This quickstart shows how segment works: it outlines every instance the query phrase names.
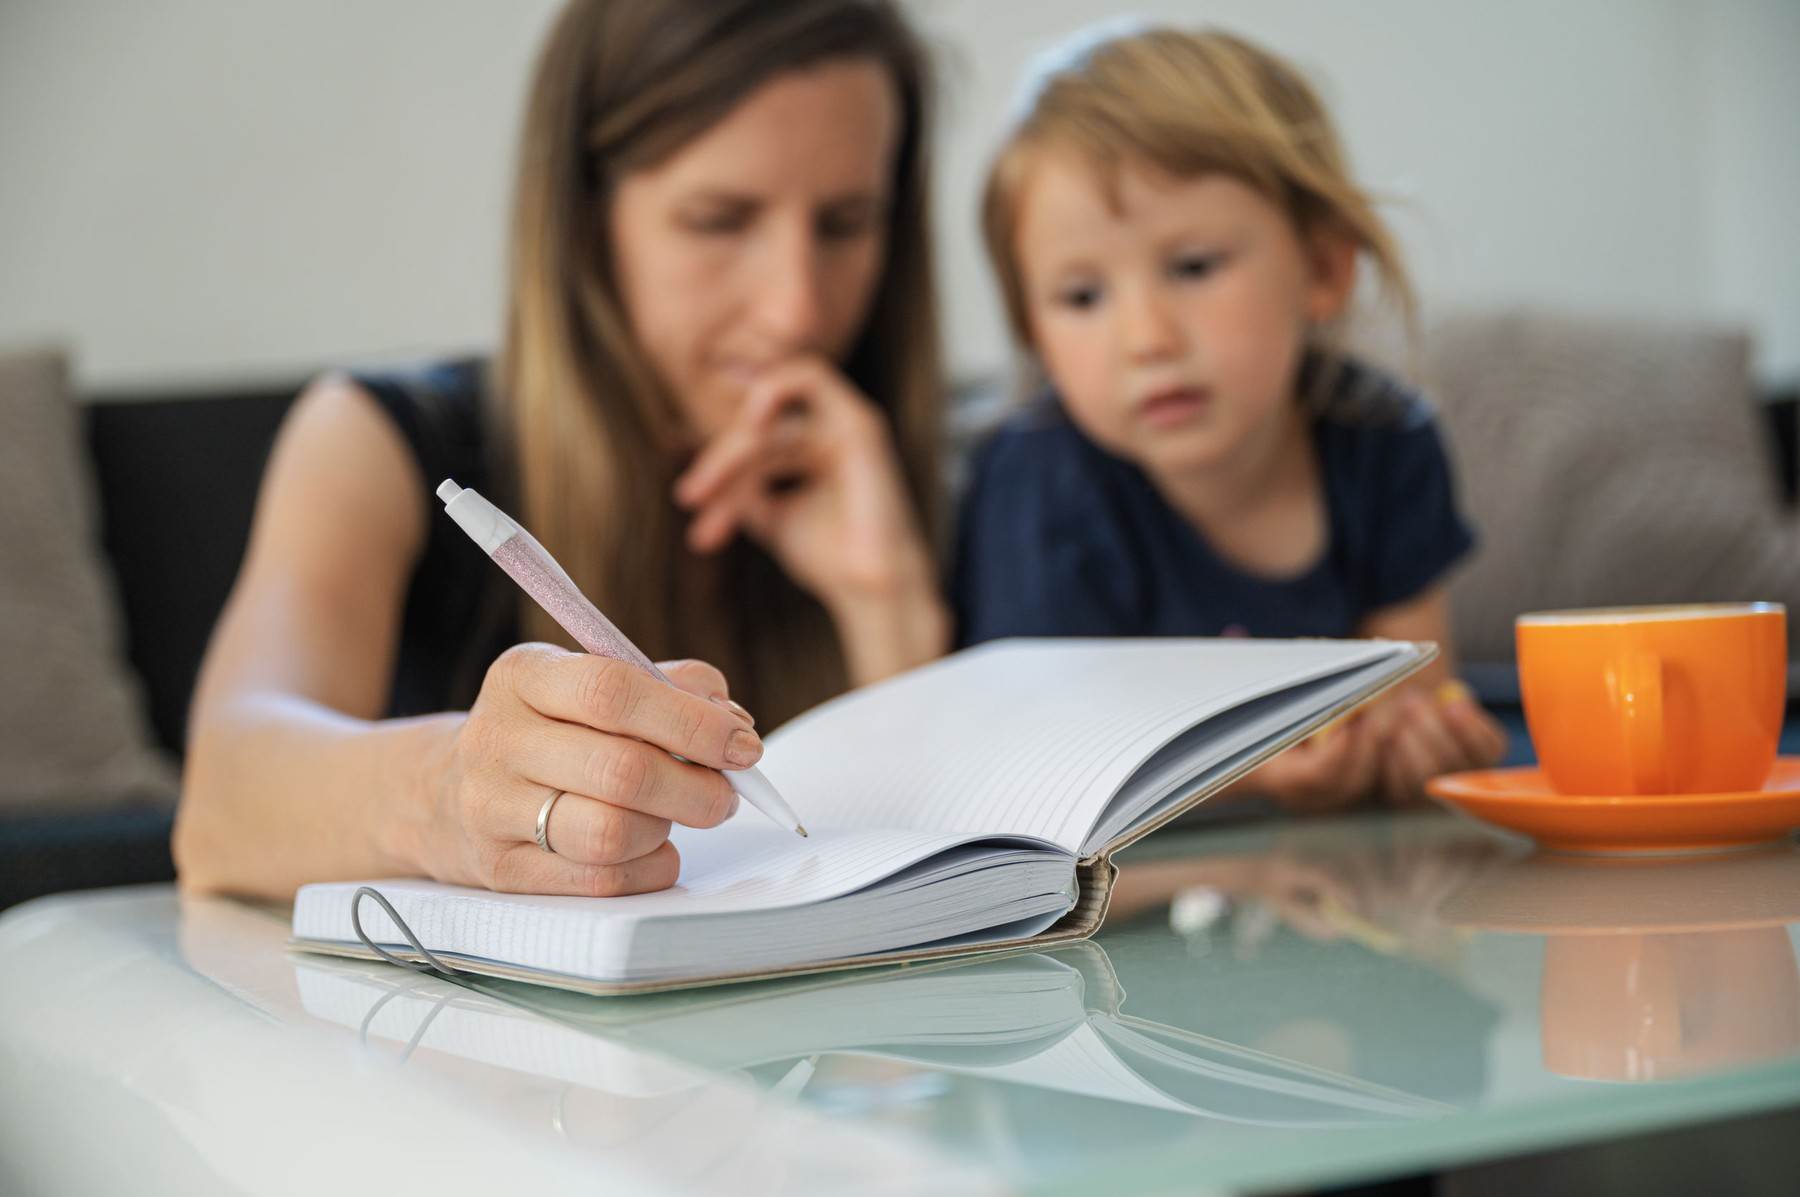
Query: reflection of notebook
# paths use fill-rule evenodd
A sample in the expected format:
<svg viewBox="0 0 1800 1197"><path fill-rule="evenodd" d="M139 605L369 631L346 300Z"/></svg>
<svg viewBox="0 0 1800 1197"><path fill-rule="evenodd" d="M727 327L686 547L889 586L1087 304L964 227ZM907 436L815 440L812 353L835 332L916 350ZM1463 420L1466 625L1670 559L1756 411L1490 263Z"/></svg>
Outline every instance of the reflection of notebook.
<svg viewBox="0 0 1800 1197"><path fill-rule="evenodd" d="M1393 642L1138 640L1001 642L965 652L824 704L770 736L761 768L801 813L812 838L784 833L747 806L721 828L674 835L684 861L680 885L661 893L603 900L509 895L415 881L375 882L427 949L470 971L596 992L624 992L1082 938L1100 926L1112 882L1111 852L1182 812L1307 733L1426 663L1432 646ZM298 947L365 956L350 924L354 883L307 885L297 896L292 930ZM401 931L373 903L363 903L363 926L375 941L404 956Z"/></svg>
<svg viewBox="0 0 1800 1197"><path fill-rule="evenodd" d="M1271 1126L1345 1126L1442 1116L1449 1108L1429 1100L1120 1013L1122 995L1103 951L1093 944L1073 944L1051 953L1025 953L927 968L888 969L852 978L811 978L723 991L723 1001L680 1001L678 995L604 1006L539 988L478 983L478 992L444 996L443 985L321 962L297 966L298 987L307 1012L412 1050L431 1050L624 1096L647 1097L679 1090L712 1073L796 1062L831 1052L883 1057L995 1081L1121 1103Z"/></svg>

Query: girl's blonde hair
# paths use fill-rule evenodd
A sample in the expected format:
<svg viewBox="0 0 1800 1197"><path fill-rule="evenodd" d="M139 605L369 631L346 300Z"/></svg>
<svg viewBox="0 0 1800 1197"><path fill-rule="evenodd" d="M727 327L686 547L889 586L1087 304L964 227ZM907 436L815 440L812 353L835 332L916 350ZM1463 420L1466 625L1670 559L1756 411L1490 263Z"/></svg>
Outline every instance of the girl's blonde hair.
<svg viewBox="0 0 1800 1197"><path fill-rule="evenodd" d="M1021 346L1032 345L1029 312L1016 253L1017 221L1026 177L1038 154L1049 148L1072 150L1089 160L1110 183L1124 164L1145 163L1177 179L1218 172L1245 182L1284 211L1303 240L1327 232L1347 237L1371 258L1410 330L1415 323L1416 299L1392 236L1378 215L1372 197L1353 182L1342 146L1325 107L1301 73L1285 61L1229 33L1156 28L1109 38L1063 54L1035 80L1024 111L992 163L983 198L982 228L1012 329Z"/></svg>
<svg viewBox="0 0 1800 1197"><path fill-rule="evenodd" d="M888 416L906 482L925 527L935 528L940 374L928 221L927 64L923 51L889 0L572 0L559 15L536 67L524 122L513 216L508 329L496 379L496 426L506 433L499 466L523 518L579 584L652 658L700 656L723 668L743 702L770 726L846 687L842 650L825 611L758 548L741 540L714 559L698 559L682 545L682 519L669 498L684 439L675 405L646 362L622 303L607 235L609 197L624 174L665 161L771 77L829 61L863 58L881 64L893 80L904 120L891 193L885 271L844 371ZM551 618L527 601L519 608L523 630L532 638L568 643Z"/></svg>

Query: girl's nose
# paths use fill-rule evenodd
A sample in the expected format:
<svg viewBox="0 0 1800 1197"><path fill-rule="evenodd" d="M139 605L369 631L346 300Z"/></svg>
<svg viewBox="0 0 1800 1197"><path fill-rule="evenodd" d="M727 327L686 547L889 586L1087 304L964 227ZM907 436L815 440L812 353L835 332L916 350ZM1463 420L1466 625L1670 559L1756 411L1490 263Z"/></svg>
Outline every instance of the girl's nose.
<svg viewBox="0 0 1800 1197"><path fill-rule="evenodd" d="M1130 360L1135 363L1151 363L1177 355L1181 347L1181 330L1172 310L1154 288L1124 288L1121 298L1124 345Z"/></svg>

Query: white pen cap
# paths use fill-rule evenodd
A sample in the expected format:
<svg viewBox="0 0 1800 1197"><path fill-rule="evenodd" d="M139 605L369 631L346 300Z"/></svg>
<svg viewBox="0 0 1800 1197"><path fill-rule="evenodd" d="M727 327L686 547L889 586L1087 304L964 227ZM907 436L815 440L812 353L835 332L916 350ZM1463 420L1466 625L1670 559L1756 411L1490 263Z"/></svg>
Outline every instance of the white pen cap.
<svg viewBox="0 0 1800 1197"><path fill-rule="evenodd" d="M472 489L463 488L450 479L445 479L436 490L437 496L445 502L446 513L490 556L509 539L521 532L520 527L500 510Z"/></svg>

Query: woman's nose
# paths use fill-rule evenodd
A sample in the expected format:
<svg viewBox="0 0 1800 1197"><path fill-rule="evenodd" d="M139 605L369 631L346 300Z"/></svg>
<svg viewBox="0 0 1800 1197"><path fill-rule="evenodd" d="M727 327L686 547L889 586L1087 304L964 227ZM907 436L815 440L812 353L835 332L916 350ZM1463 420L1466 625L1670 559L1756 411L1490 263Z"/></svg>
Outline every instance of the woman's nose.
<svg viewBox="0 0 1800 1197"><path fill-rule="evenodd" d="M823 328L826 317L824 296L825 286L821 256L811 237L783 237L766 260L764 276L760 282L757 307L764 330L790 351L812 347L823 339Z"/></svg>

